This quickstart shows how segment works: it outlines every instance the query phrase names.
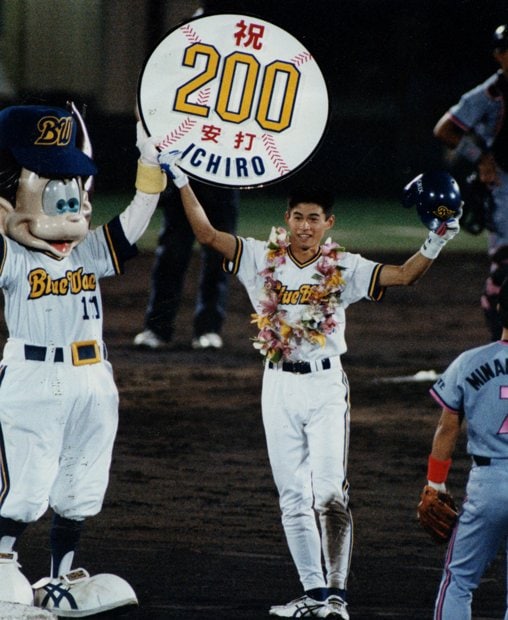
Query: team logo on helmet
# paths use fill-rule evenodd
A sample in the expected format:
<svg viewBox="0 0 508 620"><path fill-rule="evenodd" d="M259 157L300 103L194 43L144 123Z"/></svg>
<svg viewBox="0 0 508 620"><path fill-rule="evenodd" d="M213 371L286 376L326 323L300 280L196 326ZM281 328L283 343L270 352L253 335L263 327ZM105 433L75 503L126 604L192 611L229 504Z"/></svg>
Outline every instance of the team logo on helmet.
<svg viewBox="0 0 508 620"><path fill-rule="evenodd" d="M433 214L437 217L442 220L446 220L455 216L456 215L456 211L449 208L443 205L439 205L433 212Z"/></svg>

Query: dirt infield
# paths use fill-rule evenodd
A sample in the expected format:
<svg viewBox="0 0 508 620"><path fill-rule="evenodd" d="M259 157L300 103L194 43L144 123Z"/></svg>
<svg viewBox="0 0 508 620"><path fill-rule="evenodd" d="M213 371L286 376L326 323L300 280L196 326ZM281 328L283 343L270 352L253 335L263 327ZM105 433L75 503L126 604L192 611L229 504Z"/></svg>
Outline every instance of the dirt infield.
<svg viewBox="0 0 508 620"><path fill-rule="evenodd" d="M260 414L261 356L251 347L250 305L238 281L233 280L224 349L214 353L192 351L189 346L197 260L193 261L180 314L179 336L168 350L155 353L133 349L132 339L142 326L152 255L144 254L130 264L126 276L103 282L105 305L105 336L121 395L121 417L108 494L102 513L87 524L78 561L91 572L114 572L126 578L137 591L141 606L127 618L166 620L268 619L267 608L301 594L282 532L275 490L267 460ZM412 375L421 370L441 372L458 352L488 340L478 300L487 266L486 257L444 252L427 276L416 287L390 291L381 305L361 302L348 309L348 353L343 359L352 391L352 437L350 455L351 502L355 523L355 544L350 582L350 611L352 620L384 618L430 619L445 549L434 546L415 522L415 503L425 480L426 460L439 411L428 395L429 381L398 382L385 379ZM23 570L33 582L48 572L47 530L48 515L28 530L19 548ZM476 618L503 617L505 582L504 560L501 555L490 569L475 599ZM451 490L460 499L469 462L461 448L456 455L450 479ZM403 257L379 255L372 258L401 262Z"/></svg>

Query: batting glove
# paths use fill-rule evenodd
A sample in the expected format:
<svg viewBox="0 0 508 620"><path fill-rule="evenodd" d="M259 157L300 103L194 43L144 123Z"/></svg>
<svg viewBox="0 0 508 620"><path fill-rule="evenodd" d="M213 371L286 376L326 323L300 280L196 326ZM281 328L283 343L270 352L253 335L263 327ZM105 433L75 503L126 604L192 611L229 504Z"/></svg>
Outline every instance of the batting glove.
<svg viewBox="0 0 508 620"><path fill-rule="evenodd" d="M434 260L448 241L454 238L460 232L460 224L458 218L451 218L440 225L436 232L430 231L427 239L422 246L420 250L420 253L427 258Z"/></svg>
<svg viewBox="0 0 508 620"><path fill-rule="evenodd" d="M160 153L158 159L160 165L162 169L169 177L177 188L181 188L188 184L189 181L187 175L182 171L177 162L179 161L181 152L177 150L168 151L166 150Z"/></svg>

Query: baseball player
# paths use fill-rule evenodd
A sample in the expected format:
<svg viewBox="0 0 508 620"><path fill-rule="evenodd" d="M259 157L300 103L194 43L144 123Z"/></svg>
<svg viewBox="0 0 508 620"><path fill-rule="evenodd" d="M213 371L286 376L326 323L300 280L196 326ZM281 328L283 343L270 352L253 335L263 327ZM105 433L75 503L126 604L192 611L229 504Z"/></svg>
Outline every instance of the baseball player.
<svg viewBox="0 0 508 620"><path fill-rule="evenodd" d="M440 235L432 231L420 250L401 265L384 265L345 251L329 239L323 243L323 238L334 225L331 196L325 191L313 188L297 189L289 198L285 219L288 229L273 229L268 243L233 235L213 228L191 188L187 177L176 164L178 153L162 153L158 160L179 189L187 216L198 241L215 249L225 257L225 269L238 276L245 287L255 311L254 320L260 330L254 344L265 357L262 394L262 413L271 468L279 494L284 532L305 593L285 605L272 606L269 614L279 617L349 618L347 607L347 584L352 548L353 531L347 476L350 413L348 381L341 364L341 356L346 352L345 331L345 309L360 299L381 300L387 287L409 285L423 276L443 246L459 232L458 219L451 218L441 226ZM421 193L433 192L420 178Z"/></svg>
<svg viewBox="0 0 508 620"><path fill-rule="evenodd" d="M496 554L501 544L506 545L508 530L508 409L505 401L508 397L508 280L504 281L499 293L498 313L503 329L500 341L465 351L455 359L430 390L431 394L443 409L434 437L427 472L428 484L439 491L446 492L446 480L452 461L452 457L463 419L467 422L467 450L472 458L472 466L467 484L466 497L447 550L443 574L436 601L434 619L439 620L466 620L471 618L472 591L479 586L481 577ZM503 617L508 620L508 608Z"/></svg>
<svg viewBox="0 0 508 620"><path fill-rule="evenodd" d="M106 490L118 415L118 395L102 334L103 314L99 279L122 272L124 262L136 254L135 243L148 224L166 180L157 163L155 147L138 126L139 161L135 197L125 211L105 225L89 231L91 207L86 189L97 170L91 158L83 150L88 143L85 125L77 110L43 106L13 106L0 111L0 283L5 299L5 318L9 334L0 365L0 601L33 604L64 617L82 617L138 603L131 585L111 573L90 576L86 570L71 568L85 518L99 514ZM50 506L54 515L50 536L51 556L50 576L31 586L17 563L16 545L28 524L37 521Z"/></svg>
<svg viewBox="0 0 508 620"><path fill-rule="evenodd" d="M502 329L496 313L497 295L501 282L508 273L508 122L505 111L508 105L508 25L501 25L495 30L492 40L493 56L501 68L482 83L463 95L458 102L447 111L434 127L434 135L453 150L454 155L468 162L476 169L480 187L482 183L489 196L481 198L482 208L488 212L482 214L488 229L488 253L491 263L490 272L486 281L481 303L493 340L499 339Z"/></svg>

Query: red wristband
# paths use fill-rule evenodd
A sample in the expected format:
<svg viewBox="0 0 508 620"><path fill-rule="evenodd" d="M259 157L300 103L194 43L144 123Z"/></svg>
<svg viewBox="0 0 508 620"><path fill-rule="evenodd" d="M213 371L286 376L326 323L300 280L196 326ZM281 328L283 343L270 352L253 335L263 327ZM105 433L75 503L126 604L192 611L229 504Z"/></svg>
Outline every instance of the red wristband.
<svg viewBox="0 0 508 620"><path fill-rule="evenodd" d="M429 454L428 462L427 479L433 482L438 483L443 483L446 481L450 467L452 463L452 459L450 458L446 460L439 460Z"/></svg>

